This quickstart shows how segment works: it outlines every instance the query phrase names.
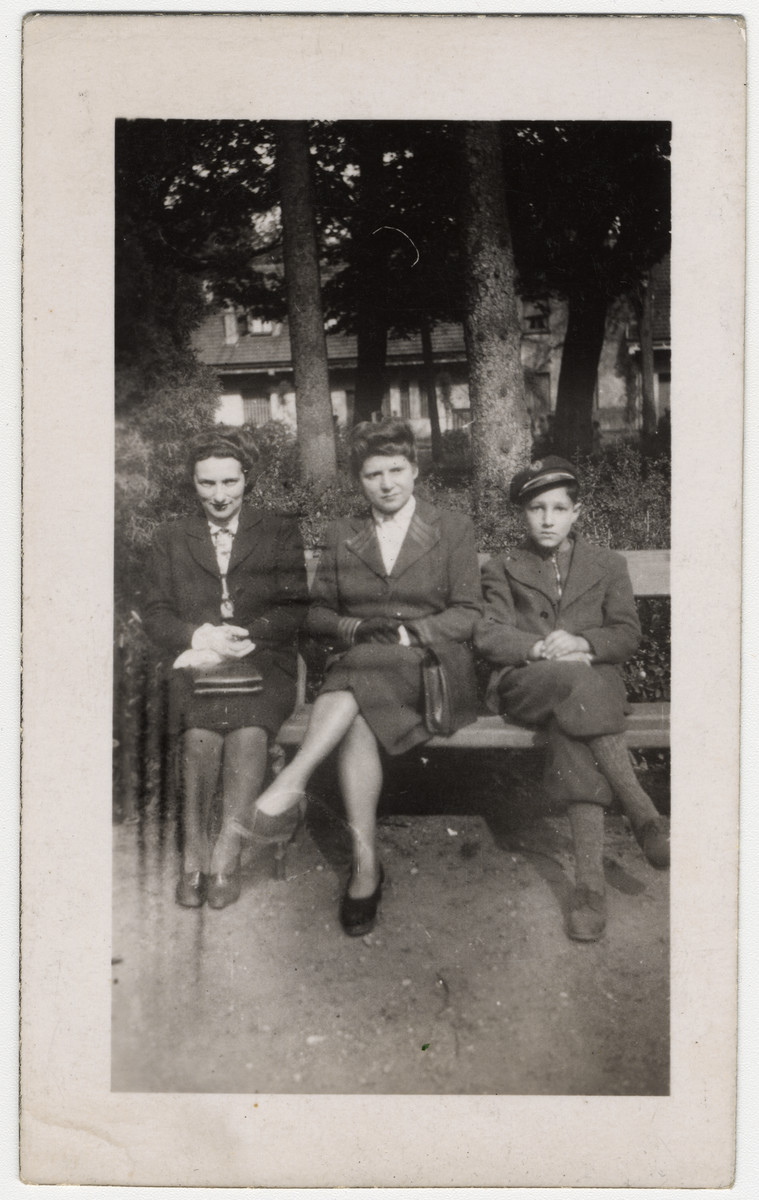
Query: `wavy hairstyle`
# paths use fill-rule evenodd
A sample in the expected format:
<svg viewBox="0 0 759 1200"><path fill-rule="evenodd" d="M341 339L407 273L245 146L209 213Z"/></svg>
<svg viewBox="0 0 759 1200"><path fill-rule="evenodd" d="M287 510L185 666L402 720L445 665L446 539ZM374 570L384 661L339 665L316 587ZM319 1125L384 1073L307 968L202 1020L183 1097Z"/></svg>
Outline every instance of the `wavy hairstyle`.
<svg viewBox="0 0 759 1200"><path fill-rule="evenodd" d="M378 423L362 422L354 427L351 434L350 462L353 474L357 479L365 461L372 456L378 455L393 457L398 455L406 457L410 463L417 464L417 452L415 435L410 425L402 420L389 419Z"/></svg>
<svg viewBox="0 0 759 1200"><path fill-rule="evenodd" d="M239 462L245 476L245 493L250 490L254 482L254 466L258 462L260 455L254 439L245 431L231 426L217 425L196 435L189 444L186 461L188 479L192 484L196 464L209 458L233 458Z"/></svg>

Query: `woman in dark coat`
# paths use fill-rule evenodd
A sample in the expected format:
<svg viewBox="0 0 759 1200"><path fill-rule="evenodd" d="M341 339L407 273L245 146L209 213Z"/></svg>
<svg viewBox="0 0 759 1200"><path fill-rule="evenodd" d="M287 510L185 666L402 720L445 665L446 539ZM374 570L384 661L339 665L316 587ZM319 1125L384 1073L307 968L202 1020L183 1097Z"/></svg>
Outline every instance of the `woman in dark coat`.
<svg viewBox="0 0 759 1200"><path fill-rule="evenodd" d="M252 484L257 450L240 431L215 429L194 439L188 458L188 471L202 511L159 528L155 539L144 614L146 631L153 641L176 658L171 676L171 708L182 734L184 844L183 869L175 891L178 904L198 908L206 898L212 907L221 908L239 898L240 826L245 823L265 776L269 737L274 735L295 704L297 663L296 634L306 612L307 595L303 548L295 519L245 506L243 497ZM241 690L227 694L198 694L195 683L204 670L227 676L235 673ZM221 774L223 794L222 824L214 845L209 842L210 807Z"/></svg>
<svg viewBox="0 0 759 1200"><path fill-rule="evenodd" d="M379 424L362 423L353 431L352 468L371 510L365 516L337 521L331 530L315 579L308 619L309 632L332 642L335 652L328 662L324 684L314 705L307 733L298 754L256 803L253 831L268 832L291 819L312 773L334 748L338 748L338 774L352 838L352 871L339 913L345 932L356 937L373 927L384 879L376 848L376 814L382 783L381 747L390 755L400 754L430 738L423 719L422 664L426 647L435 642L468 642L481 609L481 592L473 526L467 516L439 510L412 496L418 471L413 431L403 422L389 421Z"/></svg>

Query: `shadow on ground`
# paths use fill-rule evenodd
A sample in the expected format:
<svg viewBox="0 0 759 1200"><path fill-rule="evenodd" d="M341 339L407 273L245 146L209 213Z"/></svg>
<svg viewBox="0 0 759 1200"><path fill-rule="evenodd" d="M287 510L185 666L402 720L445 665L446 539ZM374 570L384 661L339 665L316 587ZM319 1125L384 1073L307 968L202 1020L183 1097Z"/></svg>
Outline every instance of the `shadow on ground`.
<svg viewBox="0 0 759 1200"><path fill-rule="evenodd" d="M112 1088L121 1091L322 1093L660 1095L668 1093L669 1027L668 877L648 867L619 815L607 816L606 870L610 913L606 936L599 944L573 944L563 932L573 870L566 816L535 808L539 764L516 754L511 776L505 774L503 756L439 754L392 763L381 810L380 841L388 882L378 925L365 939L348 939L338 926L337 907L349 865L347 838L329 766L314 781L307 825L289 851L287 881L273 881L271 855L257 852L245 865L241 901L221 911L179 909L172 899L178 863L175 815L148 803L135 823L114 826L113 1020ZM666 781L653 773L644 780L662 808L667 806Z"/></svg>

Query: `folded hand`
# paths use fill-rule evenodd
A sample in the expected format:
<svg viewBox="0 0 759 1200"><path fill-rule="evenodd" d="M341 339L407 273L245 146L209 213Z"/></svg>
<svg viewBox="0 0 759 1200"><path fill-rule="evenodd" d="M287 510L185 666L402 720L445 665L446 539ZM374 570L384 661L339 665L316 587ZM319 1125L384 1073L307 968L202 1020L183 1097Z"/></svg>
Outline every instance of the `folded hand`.
<svg viewBox="0 0 759 1200"><path fill-rule="evenodd" d="M398 644L400 639L398 631L401 623L395 619L383 617L375 617L362 620L355 634L355 643Z"/></svg>

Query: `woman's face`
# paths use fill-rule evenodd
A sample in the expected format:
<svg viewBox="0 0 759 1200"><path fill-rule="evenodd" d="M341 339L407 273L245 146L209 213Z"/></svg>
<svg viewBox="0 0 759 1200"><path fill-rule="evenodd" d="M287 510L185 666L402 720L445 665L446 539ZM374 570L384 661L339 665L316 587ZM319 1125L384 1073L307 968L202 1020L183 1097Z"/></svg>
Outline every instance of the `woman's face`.
<svg viewBox="0 0 759 1200"><path fill-rule="evenodd" d="M207 517L219 525L224 526L230 523L239 513L242 507L245 487L245 476L239 461L234 458L220 458L212 457L195 463L193 482L202 507Z"/></svg>
<svg viewBox="0 0 759 1200"><path fill-rule="evenodd" d="M382 455L374 455L365 460L360 470L359 481L364 494L372 507L384 514L390 515L399 511L412 495L419 468L407 459L405 455L388 456Z"/></svg>

